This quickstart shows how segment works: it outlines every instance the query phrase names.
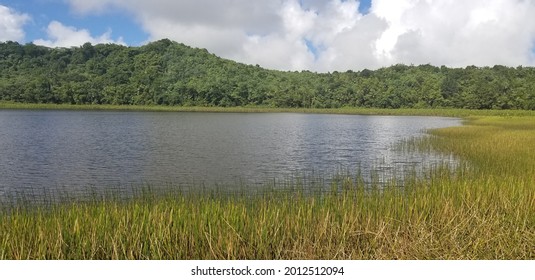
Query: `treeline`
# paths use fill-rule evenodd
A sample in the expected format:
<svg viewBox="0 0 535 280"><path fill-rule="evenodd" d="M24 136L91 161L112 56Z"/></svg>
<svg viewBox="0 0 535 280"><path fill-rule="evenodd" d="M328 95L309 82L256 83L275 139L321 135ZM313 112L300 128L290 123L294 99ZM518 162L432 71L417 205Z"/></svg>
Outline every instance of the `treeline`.
<svg viewBox="0 0 535 280"><path fill-rule="evenodd" d="M428 65L413 66L397 65L373 71L369 70L340 72L321 74L308 71L290 72L268 70L255 66L241 64L212 55L205 50L192 48L167 40L161 40L141 47L128 47L110 44L92 45L87 43L78 48L50 48L28 44L24 45L14 42L0 43L0 100L31 103L174 105L195 106L241 106L254 105L280 107L336 108L345 106L387 108L426 108L447 107L477 109L535 109L535 69L530 67L511 68L502 66L486 67L447 68Z"/></svg>

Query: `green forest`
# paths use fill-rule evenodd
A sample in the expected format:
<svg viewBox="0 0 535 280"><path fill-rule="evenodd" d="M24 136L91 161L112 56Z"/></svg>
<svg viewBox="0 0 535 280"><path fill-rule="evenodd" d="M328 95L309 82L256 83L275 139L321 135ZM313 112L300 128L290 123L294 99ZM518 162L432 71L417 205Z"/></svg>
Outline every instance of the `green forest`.
<svg viewBox="0 0 535 280"><path fill-rule="evenodd" d="M220 58L203 49L196 49L165 39L139 47L129 47L111 44L94 45L87 43L80 47L66 48L50 48L29 44L22 45L16 42L0 43L0 101L28 103L141 105L220 106L251 106L311 108L367 107L374 108L456 108L479 109L535 109L535 68L521 66L514 68L505 66L452 68L427 65L411 66L399 64L375 70L368 70L326 73L316 73L308 71L293 72L269 70Z"/></svg>

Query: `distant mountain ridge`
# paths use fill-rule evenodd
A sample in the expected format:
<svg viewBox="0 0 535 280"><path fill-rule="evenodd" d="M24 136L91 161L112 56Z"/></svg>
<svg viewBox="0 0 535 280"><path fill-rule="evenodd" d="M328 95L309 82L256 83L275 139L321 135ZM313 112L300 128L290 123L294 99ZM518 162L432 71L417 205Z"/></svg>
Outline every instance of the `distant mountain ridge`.
<svg viewBox="0 0 535 280"><path fill-rule="evenodd" d="M220 58L203 49L198 49L164 39L139 47L131 47L109 44L92 45L87 43L80 47L66 48L50 48L28 44L24 45L14 42L0 43L0 100L30 103L104 104L172 105L191 106L246 106L250 105L280 107L333 108L346 106L385 108L428 108L443 107L481 109L535 109L535 69L531 67L481 67L451 68L426 65L415 66L397 65L376 70L369 70L326 73L314 73L309 71L289 72L264 69L258 66L247 65Z"/></svg>

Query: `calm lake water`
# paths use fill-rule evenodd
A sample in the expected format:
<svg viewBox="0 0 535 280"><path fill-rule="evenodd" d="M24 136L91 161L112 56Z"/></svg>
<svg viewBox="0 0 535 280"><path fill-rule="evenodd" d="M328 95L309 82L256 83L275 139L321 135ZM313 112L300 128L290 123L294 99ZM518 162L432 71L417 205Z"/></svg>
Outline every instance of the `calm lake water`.
<svg viewBox="0 0 535 280"><path fill-rule="evenodd" d="M204 113L72 111L1 110L0 115L0 197L15 193L37 195L57 190L75 194L89 190L100 191L112 188L130 188L138 186L199 186L234 185L240 181L251 186L271 180L283 180L297 176L329 177L338 172L356 172L360 170L365 177L372 173L379 174L380 179L392 177L392 171L419 169L450 159L431 154L403 153L394 147L399 141L424 134L425 129L460 125L460 120L451 118L335 115L280 113Z"/></svg>

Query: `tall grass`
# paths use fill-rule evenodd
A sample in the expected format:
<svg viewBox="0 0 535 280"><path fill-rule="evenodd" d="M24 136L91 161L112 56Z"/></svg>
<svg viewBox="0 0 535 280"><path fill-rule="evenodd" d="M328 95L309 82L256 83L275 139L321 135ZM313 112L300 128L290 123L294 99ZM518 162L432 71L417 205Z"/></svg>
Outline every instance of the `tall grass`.
<svg viewBox="0 0 535 280"><path fill-rule="evenodd" d="M111 199L80 203L66 203L44 208L17 207L0 213L0 259L535 259L535 119L531 117L478 117L469 119L465 126L431 131L429 137L412 140L415 148L430 149L459 156L463 160L457 167L441 166L428 170L425 176L405 180L405 186L399 187L393 181L390 187L372 188L365 187L362 178L348 176L333 181L332 192L319 194L303 192L296 186L296 192L274 192L251 196L246 193L230 195L170 192L164 195L143 194L126 201Z"/></svg>

